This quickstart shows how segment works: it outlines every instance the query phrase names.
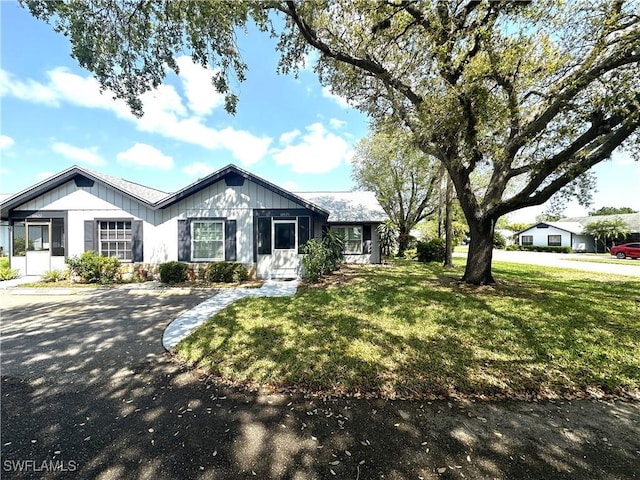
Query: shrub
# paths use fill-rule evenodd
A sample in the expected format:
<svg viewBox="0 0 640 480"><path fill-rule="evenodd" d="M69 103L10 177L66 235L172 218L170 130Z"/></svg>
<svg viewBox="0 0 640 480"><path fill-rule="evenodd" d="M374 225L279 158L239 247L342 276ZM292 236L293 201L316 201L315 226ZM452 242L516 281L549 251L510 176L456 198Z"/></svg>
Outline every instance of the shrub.
<svg viewBox="0 0 640 480"><path fill-rule="evenodd" d="M41 280L46 283L52 283L62 281L66 279L66 273L60 270L53 270L46 272L41 276Z"/></svg>
<svg viewBox="0 0 640 480"><path fill-rule="evenodd" d="M502 234L498 232L494 232L493 245L494 248L501 249L505 249L507 245L507 244L506 240Z"/></svg>
<svg viewBox="0 0 640 480"><path fill-rule="evenodd" d="M321 241L315 239L311 239L302 246L302 252L306 255L302 258L302 262L304 269L304 276L315 282L318 280L329 271L327 263L327 253L326 248Z"/></svg>
<svg viewBox="0 0 640 480"><path fill-rule="evenodd" d="M329 272L337 271L344 258L344 239L341 235L334 231L328 230L324 235L322 239L322 243L326 250L326 263Z"/></svg>
<svg viewBox="0 0 640 480"><path fill-rule="evenodd" d="M110 284L115 282L119 279L120 262L115 257L105 257L100 255L94 251L86 251L79 257L72 257L67 259L66 262L72 275L76 275L81 278L83 282L90 283Z"/></svg>
<svg viewBox="0 0 640 480"><path fill-rule="evenodd" d="M0 281L10 280L16 278L18 275L18 270L14 269L12 269L7 265L1 265L0 268Z"/></svg>
<svg viewBox="0 0 640 480"><path fill-rule="evenodd" d="M174 284L183 282L187 280L187 271L188 267L187 264L176 261L171 261L159 265L160 282L167 284Z"/></svg>
<svg viewBox="0 0 640 480"><path fill-rule="evenodd" d="M506 248L507 251L516 251L520 250L520 246L516 244L509 244L511 245L507 245Z"/></svg>
<svg viewBox="0 0 640 480"><path fill-rule="evenodd" d="M417 247L417 259L421 262L444 262L445 254L445 240L440 238L435 238L426 242L421 241L417 242L416 249Z"/></svg>
<svg viewBox="0 0 640 480"><path fill-rule="evenodd" d="M213 262L208 264L205 270L205 279L211 282L234 283L240 283L248 278L248 270L243 264L236 262Z"/></svg>
<svg viewBox="0 0 640 480"><path fill-rule="evenodd" d="M566 246L532 246L526 245L528 246L521 246L520 249L524 251L546 252L557 253L571 253L573 248Z"/></svg>

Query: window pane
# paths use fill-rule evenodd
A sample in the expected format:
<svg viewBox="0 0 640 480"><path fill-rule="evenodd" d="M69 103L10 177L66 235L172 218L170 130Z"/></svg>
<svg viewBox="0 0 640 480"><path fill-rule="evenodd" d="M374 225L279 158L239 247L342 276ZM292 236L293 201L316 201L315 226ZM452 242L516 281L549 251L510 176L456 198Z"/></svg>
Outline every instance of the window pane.
<svg viewBox="0 0 640 480"><path fill-rule="evenodd" d="M285 223L274 223L275 243L275 249L295 249L296 245L295 232L295 222L289 222Z"/></svg>
<svg viewBox="0 0 640 480"><path fill-rule="evenodd" d="M31 251L48 251L50 246L49 241L49 225L28 225L27 228L28 250Z"/></svg>
<svg viewBox="0 0 640 480"><path fill-rule="evenodd" d="M224 227L223 222L217 221L201 221L192 223L192 260L222 260L224 257Z"/></svg>
<svg viewBox="0 0 640 480"><path fill-rule="evenodd" d="M60 218L52 219L52 224L51 239L52 243L51 247L52 251L52 256L64 256L64 219Z"/></svg>
<svg viewBox="0 0 640 480"><path fill-rule="evenodd" d="M15 223L13 226L13 256L24 256L26 248L26 238L25 223Z"/></svg>
<svg viewBox="0 0 640 480"><path fill-rule="evenodd" d="M101 221L99 224L100 252L102 256L114 257L120 260L131 260L131 221Z"/></svg>

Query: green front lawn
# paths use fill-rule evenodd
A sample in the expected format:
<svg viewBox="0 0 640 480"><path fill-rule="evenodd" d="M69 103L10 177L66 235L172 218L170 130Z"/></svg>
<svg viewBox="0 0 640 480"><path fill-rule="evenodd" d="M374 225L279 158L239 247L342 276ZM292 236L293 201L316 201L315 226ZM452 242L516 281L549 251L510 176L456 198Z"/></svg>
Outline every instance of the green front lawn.
<svg viewBox="0 0 640 480"><path fill-rule="evenodd" d="M640 280L592 273L496 262L493 269L499 285L492 287L473 287L458 283L464 259L456 259L456 270L443 270L440 266L404 261L388 266L348 267L324 285L303 286L294 298L245 299L227 308L181 342L178 347L178 356L209 372L236 383L318 392L382 395L388 397L425 397L457 395L521 396L530 394L542 396L609 393L639 395L640 384Z"/></svg>

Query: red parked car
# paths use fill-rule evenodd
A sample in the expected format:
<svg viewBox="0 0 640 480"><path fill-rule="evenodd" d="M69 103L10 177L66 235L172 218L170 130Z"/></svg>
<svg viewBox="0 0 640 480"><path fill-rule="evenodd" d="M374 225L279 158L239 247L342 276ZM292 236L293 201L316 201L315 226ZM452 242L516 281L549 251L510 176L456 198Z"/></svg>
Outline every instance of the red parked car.
<svg viewBox="0 0 640 480"><path fill-rule="evenodd" d="M628 257L633 259L640 258L640 243L630 243L611 247L610 254L615 256L620 259L623 259Z"/></svg>

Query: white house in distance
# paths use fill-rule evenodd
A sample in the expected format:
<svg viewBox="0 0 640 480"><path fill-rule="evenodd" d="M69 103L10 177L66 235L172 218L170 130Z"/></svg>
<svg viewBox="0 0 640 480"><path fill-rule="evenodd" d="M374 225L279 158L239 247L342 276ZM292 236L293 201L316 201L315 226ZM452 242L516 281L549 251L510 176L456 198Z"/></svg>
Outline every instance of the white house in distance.
<svg viewBox="0 0 640 480"><path fill-rule="evenodd" d="M593 236L584 233L584 229L589 223L606 220L621 219L629 226L630 230L628 237L629 242L640 240L640 213L624 214L565 218L555 222L542 222L532 226L518 233L519 246L567 246L578 252L595 252L595 242Z"/></svg>
<svg viewBox="0 0 640 480"><path fill-rule="evenodd" d="M263 278L291 278L301 275L301 247L308 239L320 237L325 229L335 229L345 236L345 259L350 262L380 263L380 249L376 226L388 218L371 192L354 192L292 193L233 165L229 165L174 193L165 192L80 167L75 165L0 202L1 219L9 228L9 247L5 247L11 266L23 275L40 275L47 271L64 268L66 258L91 250L117 258L123 263L155 265L173 260L195 263L207 263L213 261L239 261Z"/></svg>

